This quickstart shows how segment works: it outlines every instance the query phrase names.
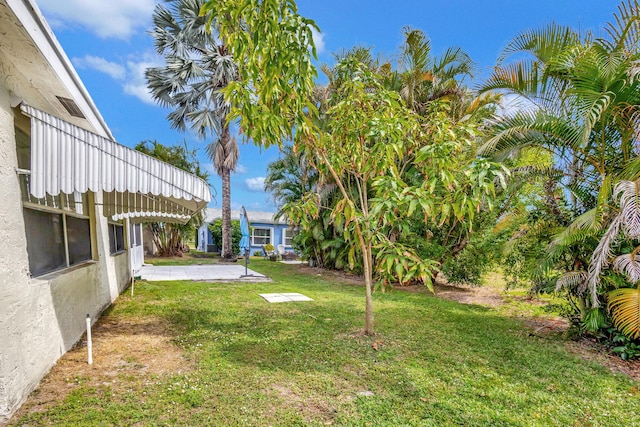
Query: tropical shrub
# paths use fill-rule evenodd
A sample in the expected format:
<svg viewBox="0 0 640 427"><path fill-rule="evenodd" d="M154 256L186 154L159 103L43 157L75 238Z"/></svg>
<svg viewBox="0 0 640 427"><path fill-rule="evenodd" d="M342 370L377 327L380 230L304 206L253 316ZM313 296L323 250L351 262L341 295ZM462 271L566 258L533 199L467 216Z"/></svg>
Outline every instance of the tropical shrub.
<svg viewBox="0 0 640 427"><path fill-rule="evenodd" d="M540 238L540 244L529 261L539 255L540 248L544 248L546 256L541 265L539 277L550 277L559 273L556 289L565 293L574 307L576 321L589 333L611 323L610 312L618 326L623 328L620 317L626 317L632 327L625 330L628 336L640 327L624 308L629 302L609 304L610 311L600 309L601 303L632 291L613 290L636 284L631 274L636 267L635 248L640 236L636 230L636 212L625 207L628 201L636 206L637 189L631 188L640 176L637 146L640 113L640 2L629 0L621 3L613 19L598 38L556 24L522 33L511 41L500 56L500 62L483 89L503 91L527 101L530 107L495 121L482 150L483 154L503 159L518 157L524 148L532 147L552 153L553 166L546 174L550 179L543 195L554 195L566 201L566 210L545 196L546 210L541 211L551 218L526 223L526 232L520 235L535 247L535 238ZM611 272L615 268L630 279L621 283ZM522 258L527 260L527 251L521 251Z"/></svg>
<svg viewBox="0 0 640 427"><path fill-rule="evenodd" d="M239 244L242 237L242 234L239 220L231 220L231 237L232 253L236 255L240 255L241 253ZM222 219L218 219L210 224L209 225L209 229L212 234L213 241L217 248L221 248L223 238L222 233Z"/></svg>
<svg viewBox="0 0 640 427"><path fill-rule="evenodd" d="M621 333L616 330L618 329L610 328L609 330L613 337L609 340L612 344L612 351L620 356L624 360L628 360L636 358L640 358L640 339L632 339Z"/></svg>

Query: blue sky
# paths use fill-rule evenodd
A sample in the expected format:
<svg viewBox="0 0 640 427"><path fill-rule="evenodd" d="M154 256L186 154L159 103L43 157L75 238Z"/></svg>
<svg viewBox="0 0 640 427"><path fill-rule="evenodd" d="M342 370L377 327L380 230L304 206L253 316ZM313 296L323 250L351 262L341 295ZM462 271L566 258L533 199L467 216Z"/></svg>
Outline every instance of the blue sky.
<svg viewBox="0 0 640 427"><path fill-rule="evenodd" d="M393 2L386 0L298 0L300 14L315 20L322 32L316 37L320 62L332 62L332 53L358 45L370 47L387 58L393 59L401 42L401 31L406 25L423 30L431 39L434 55L452 46L462 47L478 65L478 78L486 75L504 45L516 34L526 29L537 28L552 21L583 30L592 30L597 35L616 10L618 2L610 0L401 0ZM145 87L144 70L150 66L162 65L162 60L155 53L151 37L147 33L151 25L151 15L157 0L36 0L119 143L132 147L142 140L155 140L170 145L186 140L189 147L199 149L201 162L211 173L210 183L218 196L210 203L210 207L221 207L220 182L204 152L205 142L199 140L192 134L172 130L166 119L169 111L154 103ZM238 171L232 176L232 208L236 209L243 205L250 210L275 211L271 197L261 189L267 165L278 158L278 148L263 150L250 144L241 145Z"/></svg>

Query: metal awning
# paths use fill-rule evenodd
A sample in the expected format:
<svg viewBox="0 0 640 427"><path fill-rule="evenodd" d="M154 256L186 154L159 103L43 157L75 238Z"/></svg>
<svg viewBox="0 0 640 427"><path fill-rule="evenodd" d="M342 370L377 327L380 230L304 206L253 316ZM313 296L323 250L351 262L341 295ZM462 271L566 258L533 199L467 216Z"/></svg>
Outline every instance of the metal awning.
<svg viewBox="0 0 640 427"><path fill-rule="evenodd" d="M121 145L114 141L74 125L23 103L21 107L22 112L31 118L31 165L30 194L37 198L43 198L47 194L55 196L61 192L66 194L91 192L103 193L103 214L116 220L130 218L133 222L160 221L185 223L194 214L205 207L211 199L210 185L201 178L145 154Z"/></svg>

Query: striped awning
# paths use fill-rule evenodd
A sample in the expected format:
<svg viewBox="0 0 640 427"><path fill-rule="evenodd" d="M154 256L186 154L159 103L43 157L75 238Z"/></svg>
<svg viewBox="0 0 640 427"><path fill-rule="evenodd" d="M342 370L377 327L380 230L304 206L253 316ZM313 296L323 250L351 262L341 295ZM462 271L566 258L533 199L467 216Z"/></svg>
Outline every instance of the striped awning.
<svg viewBox="0 0 640 427"><path fill-rule="evenodd" d="M97 193L102 192L104 215L115 220L130 218L135 222L152 221L162 221L184 223L194 214L204 208L211 199L209 183L196 176L145 154L121 145L114 141L74 125L61 119L22 103L20 110L31 118L31 166L30 193L37 198L43 198L47 194L55 196L61 192L67 194L92 192Z"/></svg>

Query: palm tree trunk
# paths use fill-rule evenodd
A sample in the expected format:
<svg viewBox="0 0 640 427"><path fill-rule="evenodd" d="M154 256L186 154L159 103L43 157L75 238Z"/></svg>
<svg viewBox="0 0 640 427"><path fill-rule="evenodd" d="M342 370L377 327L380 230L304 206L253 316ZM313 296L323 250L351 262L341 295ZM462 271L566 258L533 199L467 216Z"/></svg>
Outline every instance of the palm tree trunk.
<svg viewBox="0 0 640 427"><path fill-rule="evenodd" d="M222 247L223 249L222 258L229 258L233 257L231 235L231 218L230 195L230 171L227 168L221 176L222 180Z"/></svg>
<svg viewBox="0 0 640 427"><path fill-rule="evenodd" d="M231 174L229 168L223 167L221 171L222 185L222 257L226 259L232 258L233 254L232 248L231 231L230 183L230 176ZM222 140L223 146L227 147L227 142L230 138L230 133L229 126L225 126L223 131Z"/></svg>

